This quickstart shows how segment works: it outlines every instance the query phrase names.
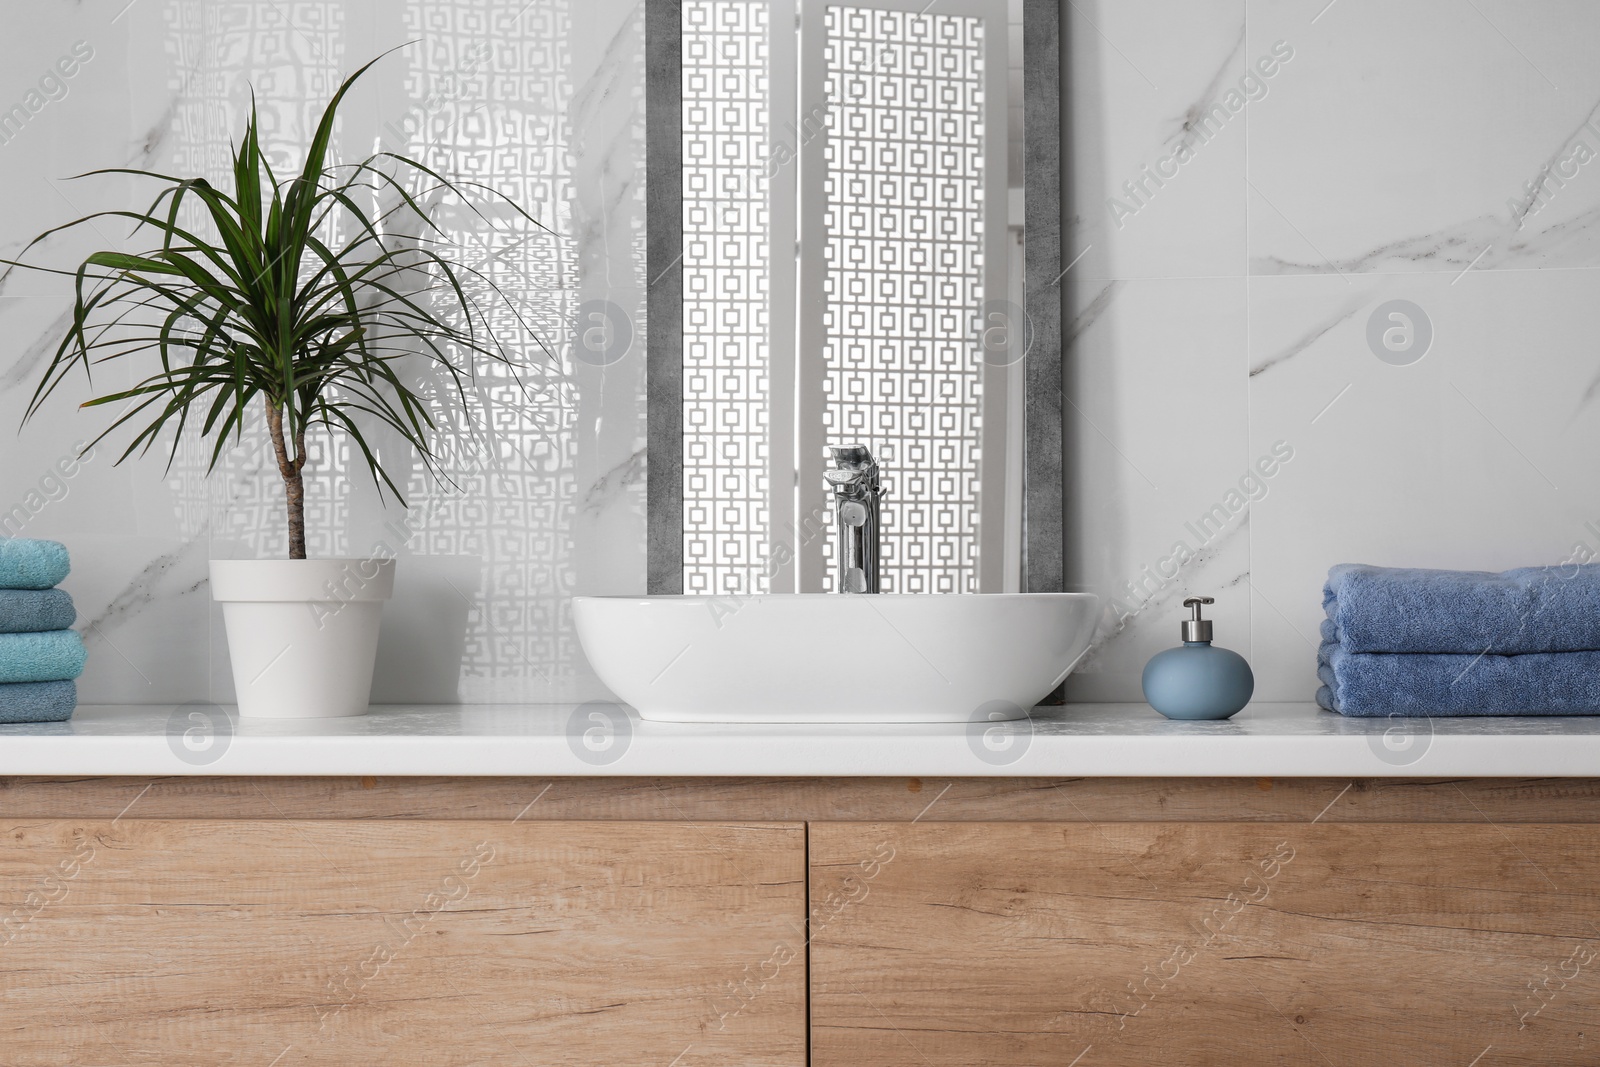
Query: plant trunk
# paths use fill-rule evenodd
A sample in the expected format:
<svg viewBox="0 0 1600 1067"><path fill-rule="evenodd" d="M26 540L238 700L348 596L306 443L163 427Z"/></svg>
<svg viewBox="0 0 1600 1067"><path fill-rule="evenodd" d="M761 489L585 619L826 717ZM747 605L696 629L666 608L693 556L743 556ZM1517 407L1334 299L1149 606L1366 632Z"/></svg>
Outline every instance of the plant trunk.
<svg viewBox="0 0 1600 1067"><path fill-rule="evenodd" d="M267 421L279 471L285 483L289 541L289 559L300 560L306 559L303 469L306 459L303 431L294 434L295 455L290 456L284 430L282 410L268 398L267 403Z"/></svg>

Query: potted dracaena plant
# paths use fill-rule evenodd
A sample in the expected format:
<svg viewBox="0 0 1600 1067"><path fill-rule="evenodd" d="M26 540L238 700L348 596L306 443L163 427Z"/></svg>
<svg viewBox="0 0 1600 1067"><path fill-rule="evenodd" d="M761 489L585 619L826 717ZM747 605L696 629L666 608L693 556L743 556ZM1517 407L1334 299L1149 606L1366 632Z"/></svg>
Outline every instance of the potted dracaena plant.
<svg viewBox="0 0 1600 1067"><path fill-rule="evenodd" d="M300 172L280 179L262 149L254 106L233 157L230 192L205 181L121 167L89 172L137 175L163 186L147 210L98 212L39 235L27 249L60 231L108 218L131 220L134 235L153 230L160 246L139 254L97 251L73 271L76 295L72 321L32 398L24 419L33 417L75 370L144 359L144 375L134 386L88 399L82 406L127 405L94 443L126 425L135 433L117 462L169 442L169 467L187 426L212 440L208 472L257 419L264 421L286 497L288 559L211 561L212 594L222 605L241 715L318 718L362 713L370 697L381 609L393 590L393 559L306 559L304 476L310 432L343 433L359 452L379 492L403 501L392 452L384 456L369 438L374 429L388 433L414 463L433 476L442 473L430 441L440 400L467 402L467 387L480 358L512 365L512 356L489 330L486 300L504 304L521 329L533 334L505 293L487 275L444 254L442 232L424 205L455 199L486 221L473 196L496 197L532 226L540 226L527 212L482 184L451 181L417 161L386 151L349 165L328 162L336 110L369 62L343 82L321 115ZM433 404L407 380L405 361L433 366ZM181 209L192 203L202 222L190 228Z"/></svg>

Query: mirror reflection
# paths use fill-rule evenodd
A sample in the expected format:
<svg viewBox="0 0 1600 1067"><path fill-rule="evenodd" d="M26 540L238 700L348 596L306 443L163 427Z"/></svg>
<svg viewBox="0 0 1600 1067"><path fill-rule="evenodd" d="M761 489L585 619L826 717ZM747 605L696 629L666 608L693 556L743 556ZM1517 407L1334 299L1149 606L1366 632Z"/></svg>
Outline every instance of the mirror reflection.
<svg viewBox="0 0 1600 1067"><path fill-rule="evenodd" d="M674 77L681 92L681 592L707 594L837 591L940 593L1017 590L1022 577L1024 359L1032 339L1024 294L1022 0L794 4L793 0L686 0L678 11L678 70L651 70L652 92ZM838 450L858 450L876 465L881 485L870 522L840 524ZM864 543L877 578L868 584L859 562Z"/></svg>

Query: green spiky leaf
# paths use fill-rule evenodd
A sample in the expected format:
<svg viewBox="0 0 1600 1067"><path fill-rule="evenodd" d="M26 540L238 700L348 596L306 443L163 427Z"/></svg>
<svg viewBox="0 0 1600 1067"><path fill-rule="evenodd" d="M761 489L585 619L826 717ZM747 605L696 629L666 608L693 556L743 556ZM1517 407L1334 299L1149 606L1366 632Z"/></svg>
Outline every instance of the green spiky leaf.
<svg viewBox="0 0 1600 1067"><path fill-rule="evenodd" d="M93 444L126 427L133 433L117 462L170 439L170 465L190 424L213 440L208 470L213 470L256 413L265 415L290 497L291 555L304 556L303 510L293 506L310 430L347 433L380 490L402 499L399 485L366 435L376 427L398 434L431 473L440 473L433 447L434 406L396 371L398 361L421 357L444 371L436 376L463 407L478 359L514 366L510 352L490 328L484 298L505 306L548 356L549 351L492 278L439 250L444 235L424 205L450 194L475 211L474 198L505 198L479 183L453 181L421 163L387 151L342 167L328 161L338 106L375 59L344 80L321 115L300 172L280 182L261 145L254 105L230 165L231 191L203 180L113 167L81 176L128 173L162 186L147 209L102 211L44 232L10 265L72 276L76 293L72 319L31 399L24 419L33 418L70 375L109 361L154 358L155 364L130 388L93 397L82 406L127 405ZM71 272L26 262L29 251L57 232L116 218L159 236L159 247L139 253L97 251ZM197 207L214 239L202 237L181 222L186 203ZM540 226L520 205L509 204L520 218Z"/></svg>

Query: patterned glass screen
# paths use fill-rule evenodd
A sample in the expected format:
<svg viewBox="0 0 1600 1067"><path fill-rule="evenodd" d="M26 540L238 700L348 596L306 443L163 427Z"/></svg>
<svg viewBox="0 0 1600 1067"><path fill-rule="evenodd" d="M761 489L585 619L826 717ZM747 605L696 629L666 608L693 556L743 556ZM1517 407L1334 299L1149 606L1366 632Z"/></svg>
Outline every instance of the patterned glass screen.
<svg viewBox="0 0 1600 1067"><path fill-rule="evenodd" d="M799 255L824 259L822 349L796 353L822 374L822 395L798 397L798 417L820 426L825 444L868 444L884 471L881 592L973 593L979 584L979 468L983 401L975 315L984 300L984 19L850 6L826 6L821 36L826 172L820 188L798 189L800 211L820 211L825 239ZM800 43L787 27L774 27L766 0L685 0L683 7L684 592L723 594L768 591L769 505L770 302L795 296L771 291L769 176L778 160L766 158L774 121L769 72ZM802 511L827 499L820 479L800 485ZM825 537L822 588L833 584L832 537Z"/></svg>
<svg viewBox="0 0 1600 1067"><path fill-rule="evenodd" d="M457 489L439 487L415 473L407 495L417 551L430 556L482 559L494 583L479 590L461 661L461 692L466 699L504 699L498 678L532 671L550 681L542 664L565 664L572 654L569 609L573 567L570 542L578 447L576 390L560 369L550 365L522 326L526 322L541 338L563 337L574 320L575 292L550 280L571 278L577 265L570 242L524 226L491 226L467 208L442 206L435 214L451 235L459 259L494 279L516 302L515 312L482 290L488 283L475 281L495 335L506 340L516 367L480 360L469 405L434 438L440 461ZM493 187L541 219L555 220L573 199L571 81L565 76L570 18L565 4L531 4L519 11L481 3L413 1L404 11L407 35L429 42L408 73L408 96L418 104L383 132L408 141L405 152L447 174Z"/></svg>
<svg viewBox="0 0 1600 1067"><path fill-rule="evenodd" d="M981 18L831 6L826 9L827 131L824 427L827 442L871 446L884 471L882 593L977 592L981 381L974 317L983 300L983 27ZM830 538L825 580L832 589L834 573Z"/></svg>
<svg viewBox="0 0 1600 1067"><path fill-rule="evenodd" d="M344 53L345 9L330 0L303 0L288 9L233 0L200 4L172 4L165 7L166 43L175 100L173 120L176 137L169 173L204 176L223 189L231 186L230 148L242 119L238 87L245 76L254 90L243 102L257 108L265 149L278 173L298 171L326 100L336 91L348 58ZM288 553L282 483L276 477L264 426L251 427L248 458L229 456L219 477L211 477L211 442L187 434L168 473L183 535L194 538L206 531L272 557ZM348 556L356 553L347 536L341 503L351 495L351 447L346 436L315 434L307 443L313 453L306 474L306 521L310 552L323 556ZM203 207L191 198L184 206L183 224L204 233Z"/></svg>
<svg viewBox="0 0 1600 1067"><path fill-rule="evenodd" d="M717 594L765 592L769 508L768 497L768 214L764 151L768 138L768 6L751 0L686 0L682 9L683 86L684 458L684 592Z"/></svg>
<svg viewBox="0 0 1600 1067"><path fill-rule="evenodd" d="M312 434L307 475L307 524L312 555L349 556L405 550L434 560L466 618L457 696L468 701L540 698L570 670L577 641L566 616L573 591L571 537L577 451L575 391L527 333L527 325L545 339L565 336L573 319L573 288L560 283L578 270L573 241L530 227L490 225L467 208L440 203L432 216L450 237L446 254L494 279L516 307L488 298L484 282L469 282L516 367L479 359L464 411L441 395L433 444L447 482L426 476L415 463L404 486L408 508L386 510L384 526L355 512L351 502L368 489L365 469L346 434ZM573 199L569 17L566 3L541 3L505 10L479 0L444 3L414 0L392 12L406 39L427 41L379 69L403 73L405 110L391 110L376 133L384 149L402 152L460 181L488 184L554 226ZM175 173L206 175L223 186L229 179L228 145L243 121L240 106L255 103L278 170L296 169L327 100L351 68L344 5L336 0L206 0L168 5L166 17L177 99ZM171 471L184 529L270 557L287 553L282 488L259 427L223 468L225 477L208 477L211 442L189 437ZM372 151L371 139L351 145L342 124L335 151Z"/></svg>

